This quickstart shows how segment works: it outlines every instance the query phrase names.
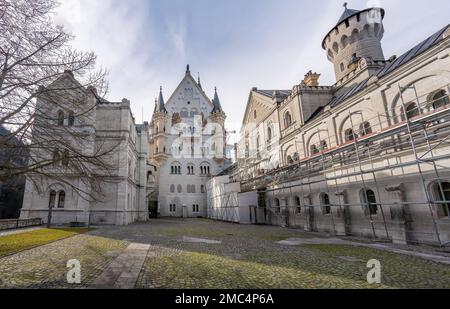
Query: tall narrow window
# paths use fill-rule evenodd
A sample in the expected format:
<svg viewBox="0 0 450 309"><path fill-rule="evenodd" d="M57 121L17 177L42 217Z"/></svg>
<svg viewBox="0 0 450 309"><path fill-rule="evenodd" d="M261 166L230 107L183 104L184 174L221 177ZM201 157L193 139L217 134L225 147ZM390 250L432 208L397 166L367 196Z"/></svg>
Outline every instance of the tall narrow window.
<svg viewBox="0 0 450 309"><path fill-rule="evenodd" d="M331 207L330 202L329 195L325 193L322 193L320 197L320 201L322 206L323 214L327 215L331 214Z"/></svg>
<svg viewBox="0 0 450 309"><path fill-rule="evenodd" d="M62 161L63 166L67 167L68 166L70 161L69 152L70 151L66 150L63 152Z"/></svg>
<svg viewBox="0 0 450 309"><path fill-rule="evenodd" d="M365 207L366 213L367 215L367 213L371 215L377 215L378 211L378 205L376 197L374 191L370 189L366 191L362 190L361 193L361 199Z"/></svg>
<svg viewBox="0 0 450 309"><path fill-rule="evenodd" d="M56 192L52 190L50 193L49 202L49 208L53 208L55 207L56 197L57 193Z"/></svg>
<svg viewBox="0 0 450 309"><path fill-rule="evenodd" d="M290 112L286 112L285 115L284 119L285 121L285 127L287 128L291 126L292 124L292 118Z"/></svg>
<svg viewBox="0 0 450 309"><path fill-rule="evenodd" d="M64 191L60 191L59 193L58 202L58 208L64 208L65 202L65 193Z"/></svg>
<svg viewBox="0 0 450 309"><path fill-rule="evenodd" d="M57 120L58 126L64 126L64 112L61 110L59 110L57 116Z"/></svg>
<svg viewBox="0 0 450 309"><path fill-rule="evenodd" d="M73 111L71 111L69 112L68 125L70 126L74 126L75 122L75 116Z"/></svg>

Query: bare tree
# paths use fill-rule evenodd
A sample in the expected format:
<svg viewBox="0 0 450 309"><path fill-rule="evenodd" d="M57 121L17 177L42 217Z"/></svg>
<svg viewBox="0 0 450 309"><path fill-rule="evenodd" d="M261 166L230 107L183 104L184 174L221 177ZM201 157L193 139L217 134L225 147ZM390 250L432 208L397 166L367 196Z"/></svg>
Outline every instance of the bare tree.
<svg viewBox="0 0 450 309"><path fill-rule="evenodd" d="M112 154L118 145L100 141L95 134L95 115L97 105L105 102L103 98L107 92L106 71L96 68L96 54L76 51L70 46L73 36L52 22L53 13L59 4L54 0L0 0L0 125L8 129L9 133L0 136L0 151L5 156L0 167L0 181L21 175L27 175L38 189L43 179L61 182L71 187L85 199L98 199L102 197L101 184L104 179L113 175ZM28 155L28 162L24 165L16 164L17 159ZM75 183L72 179L78 179Z"/></svg>

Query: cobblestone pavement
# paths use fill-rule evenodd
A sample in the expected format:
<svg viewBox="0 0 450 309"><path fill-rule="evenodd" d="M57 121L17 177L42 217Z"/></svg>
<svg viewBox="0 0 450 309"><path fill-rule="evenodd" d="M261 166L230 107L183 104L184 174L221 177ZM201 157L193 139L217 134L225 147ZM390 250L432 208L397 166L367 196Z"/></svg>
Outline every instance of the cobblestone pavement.
<svg viewBox="0 0 450 309"><path fill-rule="evenodd" d="M181 220L177 219L157 219L145 224L139 224L123 227L103 227L86 234L76 236L0 259L0 288L74 288L108 287L113 288L218 288L222 289L243 288L450 288L450 266L412 256L408 256L372 248L342 244L329 244L323 236L300 231L267 226L248 226L216 222L200 219ZM79 259L82 266L82 283L79 287L66 284L66 262L70 259ZM382 285L369 285L366 280L368 269L366 265L370 259L378 259L382 266ZM310 240L298 245L283 245L280 241L292 238Z"/></svg>
<svg viewBox="0 0 450 309"><path fill-rule="evenodd" d="M115 239L120 239L150 245L146 260L136 284L136 288L219 288L223 289L232 288L450 288L450 266L411 256L407 256L367 247L327 244L306 244L298 246L288 246L277 243L281 240L290 238L319 239L320 235L300 231L266 226L247 226L201 220L183 220L159 219L146 224L139 224L126 227L101 229L91 233ZM380 260L382 267L382 285L367 285L367 262L372 259Z"/></svg>

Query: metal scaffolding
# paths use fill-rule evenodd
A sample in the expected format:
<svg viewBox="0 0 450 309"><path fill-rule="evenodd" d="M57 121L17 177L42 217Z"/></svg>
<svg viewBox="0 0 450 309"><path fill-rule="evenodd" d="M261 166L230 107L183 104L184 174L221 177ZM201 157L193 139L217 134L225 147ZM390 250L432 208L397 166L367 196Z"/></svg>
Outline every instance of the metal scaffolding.
<svg viewBox="0 0 450 309"><path fill-rule="evenodd" d="M347 216L352 207L361 207L368 211L367 220L368 229L374 239L395 239L397 230L391 226L386 217L385 207L400 207L404 210L414 206L427 207L432 224L433 235L428 235L436 242L442 245L449 244L448 233L440 233L434 208L437 204L448 217L450 201L443 187L443 175L450 176L450 164L444 162L450 159L450 110L449 85L444 85L445 95L435 99L429 99L435 91L419 97L415 86L404 88L399 87L399 98L400 106L383 114L377 113L376 117L365 120L362 112L350 113L351 131L345 142L338 144L341 137L329 135L321 137L321 131L317 130L320 145L316 153L298 153L298 160L272 170L261 171L262 160L256 157L239 161L239 170L245 175L240 178L242 191L264 191L269 204L266 208L280 225L298 225L296 211L306 211L313 214L305 216L304 228L314 232L314 210L319 207L330 219L330 233L338 234L336 220L344 220L345 230L351 230L351 218ZM384 202L381 190L389 191L385 184L380 184L380 173L387 173L406 168L410 170L407 174L416 177L424 191L424 201L402 201L395 203ZM342 192L354 183L361 185L363 194L361 203L353 204L346 201ZM311 198L315 187L320 186L321 190L328 199L317 204L313 203ZM289 202L281 206L279 197L286 196L294 198L294 190L301 198L294 203ZM381 237L373 209L379 210L384 233ZM427 184L431 180L436 181L438 188L438 197L432 195ZM406 91L414 91L415 101L406 103L403 96ZM412 232L406 231L409 242L422 242L413 239ZM334 194L337 198L339 203L330 203L328 198ZM450 230L450 222L443 221L440 226ZM361 117L361 123L354 123L355 116ZM400 179L406 177L404 173L395 177ZM409 215L402 213L405 218Z"/></svg>

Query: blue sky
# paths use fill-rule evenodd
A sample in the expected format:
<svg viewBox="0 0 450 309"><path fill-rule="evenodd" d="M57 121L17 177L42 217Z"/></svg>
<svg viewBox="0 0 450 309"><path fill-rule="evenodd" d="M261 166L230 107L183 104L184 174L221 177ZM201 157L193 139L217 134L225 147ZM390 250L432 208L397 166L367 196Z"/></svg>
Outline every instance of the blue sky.
<svg viewBox="0 0 450 309"><path fill-rule="evenodd" d="M142 109L145 122L150 120L159 87L162 84L166 100L184 76L186 64L190 63L193 76L200 73L204 90L211 97L217 85L223 108L228 113L228 129L239 129L250 89L255 86L261 89L290 89L301 81L307 71L312 70L322 74L321 84L331 84L335 82L332 66L327 60L321 45L322 38L336 23L343 11L343 1L328 0L101 0L64 0L56 19L57 23L62 24L77 37L73 44L79 49L96 52L100 64L109 70L110 90L108 99L116 101L126 98L130 99L137 122L142 122ZM375 5L386 9L384 47L385 56L399 55L449 23L450 2L445 0L415 1L386 0L378 1L354 0L349 2L349 8L360 9Z"/></svg>

